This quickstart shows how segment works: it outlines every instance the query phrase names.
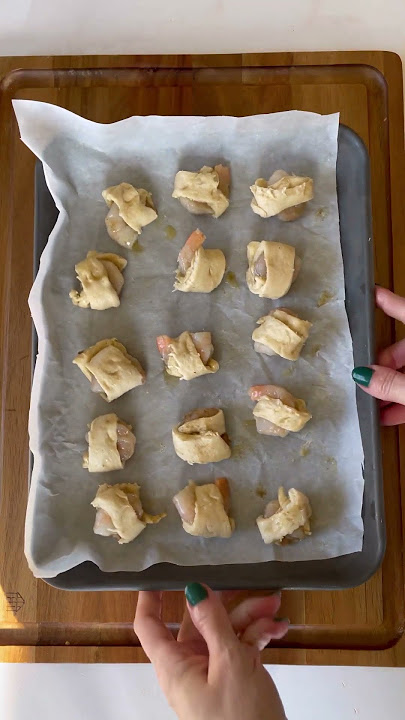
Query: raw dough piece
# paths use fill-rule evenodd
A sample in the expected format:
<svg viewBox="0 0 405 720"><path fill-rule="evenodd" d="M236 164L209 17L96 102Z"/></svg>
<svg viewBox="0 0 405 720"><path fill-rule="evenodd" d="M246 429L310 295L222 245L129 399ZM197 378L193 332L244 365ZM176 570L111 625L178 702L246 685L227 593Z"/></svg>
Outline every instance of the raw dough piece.
<svg viewBox="0 0 405 720"><path fill-rule="evenodd" d="M259 327L254 330L252 336L255 352L271 355L278 355L289 360L296 361L307 339L312 323L301 319L294 313L290 310L283 308L277 308L257 321Z"/></svg>
<svg viewBox="0 0 405 720"><path fill-rule="evenodd" d="M309 500L305 494L293 488L288 492L288 499L285 493L284 488L280 487L278 493L278 500L273 500L267 505L263 516L258 517L256 522L262 537L266 544L274 543L283 544L303 539L311 534L310 521L312 510Z"/></svg>
<svg viewBox="0 0 405 720"><path fill-rule="evenodd" d="M69 296L74 304L82 308L90 308L96 310L102 310L120 306L120 301L119 297L124 283L124 279L121 271L127 266L127 261L120 256L112 253L100 253L96 251L89 251L85 260L75 265L75 270L82 287L82 291L71 290Z"/></svg>
<svg viewBox="0 0 405 720"><path fill-rule="evenodd" d="M229 205L229 196L230 172L229 168L221 165L218 165L213 168L206 166L202 167L198 172L179 171L175 177L174 189L172 197L178 199L183 206L191 213L196 215L209 214L217 218L225 212Z"/></svg>
<svg viewBox="0 0 405 720"><path fill-rule="evenodd" d="M143 531L147 524L156 524L167 514L151 515L144 512L140 498L139 484L121 483L112 486L105 484L99 486L97 493L91 505L96 508L96 517L93 530L95 534L107 537L114 537L121 544L129 543L133 540Z"/></svg>
<svg viewBox="0 0 405 720"><path fill-rule="evenodd" d="M246 275L247 284L251 292L262 297L277 299L286 295L297 276L300 268L300 261L296 254L295 248L289 245L273 241L264 241L260 242L251 241L247 247L248 269Z"/></svg>
<svg viewBox="0 0 405 720"><path fill-rule="evenodd" d="M89 426L89 431L86 437L89 446L87 451L83 457L83 467L88 469L91 472L107 472L121 469L125 466L125 462L131 458L134 452L135 444L136 440L134 435L131 431L132 427L118 418L116 414L112 413L96 417Z"/></svg>
<svg viewBox="0 0 405 720"><path fill-rule="evenodd" d="M221 282L225 271L226 264L225 257L222 251L217 249L213 249L205 250L202 246L206 237L201 231L197 229L190 235L178 256L178 268L176 272L176 279L174 285L174 289L184 292L197 292L208 293L215 289Z"/></svg>
<svg viewBox="0 0 405 720"><path fill-rule="evenodd" d="M299 432L313 416L307 410L305 401L294 397L288 391L281 387L273 385L260 385L249 388L249 396L257 403L253 411L253 414L256 420L256 428L258 433L272 436L284 437L290 432Z"/></svg>
<svg viewBox="0 0 405 720"><path fill-rule="evenodd" d="M192 481L182 490L174 496L173 501L182 520L184 530L190 535L208 538L214 537L229 538L232 534L236 524L233 519L229 517L229 506L230 498L229 485L226 478L217 478L215 482L198 486Z"/></svg>
<svg viewBox="0 0 405 720"><path fill-rule="evenodd" d="M166 335L157 336L157 343L158 349L165 363L167 373L184 380L190 380L205 374L214 373L219 369L219 365L216 361L212 359L213 347L211 340L211 332L205 332L189 333L185 331L177 338L171 338Z"/></svg>
<svg viewBox="0 0 405 720"><path fill-rule="evenodd" d="M254 212L264 218L268 218L276 215L290 208L295 207L307 202L313 198L313 180L308 177L302 177L294 175L288 175L284 170L279 170L272 174L268 182L262 178L257 179L250 189L254 197L251 202L251 207ZM284 215L283 220L292 220L302 214L298 211Z"/></svg>
<svg viewBox="0 0 405 720"><path fill-rule="evenodd" d="M191 465L195 463L202 464L224 460L231 456L231 451L226 433L224 414L222 410L214 408L201 408L188 413L180 424L173 428L172 435L175 453L183 460Z"/></svg>
<svg viewBox="0 0 405 720"><path fill-rule="evenodd" d="M102 340L78 354L73 361L81 370L91 383L91 390L100 394L107 402L111 402L130 390L144 383L146 375L138 360L128 354L124 345L114 338Z"/></svg>
<svg viewBox="0 0 405 720"><path fill-rule="evenodd" d="M131 248L137 240L143 228L152 222L157 218L157 214L153 202L151 193L142 188L135 188L129 183L123 182L118 185L109 187L102 192L103 198L110 209L105 220L107 231L111 238L124 247Z"/></svg>

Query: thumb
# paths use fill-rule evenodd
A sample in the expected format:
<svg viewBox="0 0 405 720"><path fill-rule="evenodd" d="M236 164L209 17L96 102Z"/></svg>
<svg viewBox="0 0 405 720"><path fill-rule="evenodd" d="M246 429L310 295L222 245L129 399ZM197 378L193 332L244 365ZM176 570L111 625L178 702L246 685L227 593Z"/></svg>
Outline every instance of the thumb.
<svg viewBox="0 0 405 720"><path fill-rule="evenodd" d="M367 393L381 400L405 405L405 375L391 368L375 365L367 367L355 367L352 372L352 376L356 383L360 385Z"/></svg>
<svg viewBox="0 0 405 720"><path fill-rule="evenodd" d="M188 604L189 612L193 623L206 642L211 660L220 653L237 645L238 641L233 629L227 613L219 597L210 589L198 583L193 582L187 585L185 589L185 593Z"/></svg>

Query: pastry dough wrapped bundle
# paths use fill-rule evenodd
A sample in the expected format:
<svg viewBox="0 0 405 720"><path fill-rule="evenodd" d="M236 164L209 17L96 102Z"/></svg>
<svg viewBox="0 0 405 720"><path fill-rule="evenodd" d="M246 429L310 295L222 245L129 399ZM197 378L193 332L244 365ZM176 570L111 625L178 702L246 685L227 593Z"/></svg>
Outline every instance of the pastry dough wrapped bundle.
<svg viewBox="0 0 405 720"><path fill-rule="evenodd" d="M264 218L268 218L277 215L284 221L296 220L302 213L304 204L313 198L313 180L309 177L304 177L293 175L289 175L285 170L276 170L267 182L264 178L258 178L250 188L253 195L251 203L251 207L254 212Z"/></svg>
<svg viewBox="0 0 405 720"><path fill-rule="evenodd" d="M90 382L92 391L100 394L107 402L111 402L130 390L144 383L146 375L138 360L129 355L124 345L114 338L102 340L78 354L73 361L81 370Z"/></svg>
<svg viewBox="0 0 405 720"><path fill-rule="evenodd" d="M115 470L123 469L127 460L131 458L134 452L136 439L132 431L132 427L119 419L115 413L111 413L97 417L92 422L89 427L89 431L86 438L88 443L88 450L83 457L83 467L88 469L91 472L107 472Z"/></svg>
<svg viewBox="0 0 405 720"><path fill-rule="evenodd" d="M90 308L96 310L102 310L120 306L120 296L124 283L122 272L128 262L120 256L113 253L100 253L96 251L89 251L85 260L75 265L75 270L82 287L81 293L72 289L69 294L74 305L83 308Z"/></svg>
<svg viewBox="0 0 405 720"><path fill-rule="evenodd" d="M189 380L203 375L217 372L219 365L212 357L213 349L210 332L202 332L192 333L185 331L177 338L171 338L166 335L157 336L157 343L158 349L166 366L167 373L175 377L185 380Z"/></svg>
<svg viewBox="0 0 405 720"><path fill-rule="evenodd" d="M175 452L181 459L191 464L202 464L224 460L231 456L231 450L226 432L224 415L222 410L214 408L199 408L185 415L183 421L172 430L172 435Z"/></svg>
<svg viewBox="0 0 405 720"><path fill-rule="evenodd" d="M229 205L230 168L221 165L217 165L213 168L206 166L202 167L199 172L179 171L176 175L172 197L179 199L180 203L191 213L197 215L208 214L217 218L225 212Z"/></svg>
<svg viewBox="0 0 405 720"><path fill-rule="evenodd" d="M137 484L121 483L112 486L105 484L99 486L97 493L91 505L96 508L96 517L93 530L95 534L117 539L119 544L126 544L135 539L145 528L147 524L157 524L166 514L151 515L144 512L140 497L140 489Z"/></svg>
<svg viewBox="0 0 405 720"><path fill-rule="evenodd" d="M306 495L299 491L293 488L288 493L288 498L286 495L283 487L280 487L278 493L278 500L274 500L268 503L265 509L263 516L259 516L256 521L258 528L265 543L285 544L303 539L311 534L310 519L312 515L312 511L310 503Z"/></svg>
<svg viewBox="0 0 405 720"><path fill-rule="evenodd" d="M299 432L313 416L307 410L305 401L294 397L288 391L281 387L273 385L260 385L249 388L250 399L257 402L253 412L256 422L256 428L258 433L272 436L285 437L290 432Z"/></svg>
<svg viewBox="0 0 405 720"><path fill-rule="evenodd" d="M312 323L301 319L293 311L283 308L277 308L257 321L259 327L254 330L252 336L256 352L269 355L277 355L296 362L307 339Z"/></svg>
<svg viewBox="0 0 405 720"><path fill-rule="evenodd" d="M234 520L229 516L230 494L228 480L223 477L215 480L215 482L202 485L197 485L192 481L182 490L174 496L173 501L182 520L184 530L190 535L208 538L214 537L229 538L233 533L235 526Z"/></svg>
<svg viewBox="0 0 405 720"><path fill-rule="evenodd" d="M215 289L221 282L225 271L226 264L225 257L222 251L218 249L211 249L205 250L202 246L206 237L201 231L197 229L188 238L178 257L178 268L176 272L176 279L174 285L174 289L184 292L197 292L208 293Z"/></svg>
<svg viewBox="0 0 405 720"><path fill-rule="evenodd" d="M118 185L109 187L103 191L102 195L109 209L105 222L108 234L114 240L120 245L129 248L131 248L137 240L143 228L152 222L157 218L157 214L153 202L151 193L142 188L136 188L127 182L123 182Z"/></svg>
<svg viewBox="0 0 405 720"><path fill-rule="evenodd" d="M287 294L296 278L300 268L300 260L296 254L295 248L289 245L272 241L264 241L260 242L251 241L247 247L248 269L246 275L247 284L251 292L262 297L277 299Z"/></svg>

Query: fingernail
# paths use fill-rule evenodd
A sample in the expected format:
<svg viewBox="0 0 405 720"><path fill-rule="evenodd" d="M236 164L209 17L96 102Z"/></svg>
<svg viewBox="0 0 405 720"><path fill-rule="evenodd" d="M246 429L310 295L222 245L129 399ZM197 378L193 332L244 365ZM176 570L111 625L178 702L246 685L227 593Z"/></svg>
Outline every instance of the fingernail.
<svg viewBox="0 0 405 720"><path fill-rule="evenodd" d="M187 585L185 589L185 595L187 600L191 606L195 606L208 597L208 593L204 586L199 583L193 582Z"/></svg>
<svg viewBox="0 0 405 720"><path fill-rule="evenodd" d="M369 386L374 371L372 368L359 366L354 368L352 372L352 377L355 382L365 387Z"/></svg>
<svg viewBox="0 0 405 720"><path fill-rule="evenodd" d="M280 617L276 617L275 619L274 617L274 622L279 622L277 623L285 622L290 623L290 622L289 618L285 617L279 618Z"/></svg>

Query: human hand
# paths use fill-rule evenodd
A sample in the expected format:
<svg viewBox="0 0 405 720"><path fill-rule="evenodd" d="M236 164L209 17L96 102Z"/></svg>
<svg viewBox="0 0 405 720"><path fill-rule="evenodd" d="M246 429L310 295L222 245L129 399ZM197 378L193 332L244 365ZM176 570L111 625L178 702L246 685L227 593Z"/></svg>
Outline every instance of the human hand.
<svg viewBox="0 0 405 720"><path fill-rule="evenodd" d="M381 400L380 416L382 425L393 425L405 423L405 375L401 371L405 366L405 340L401 340L380 352L378 356L378 365L372 365L368 367L355 367L352 373L353 378L365 392ZM405 299L384 288L376 286L376 305L389 316L405 323Z"/></svg>
<svg viewBox="0 0 405 720"><path fill-rule="evenodd" d="M186 588L187 608L176 640L161 619L161 592L139 592L134 629L145 651L155 668L160 685L168 701L180 720L280 720L285 720L284 710L274 683L260 661L260 652L270 640L280 638L288 631L288 621L274 619L281 602L279 594L245 600L228 614L219 596L209 589L197 583L191 583Z"/></svg>

